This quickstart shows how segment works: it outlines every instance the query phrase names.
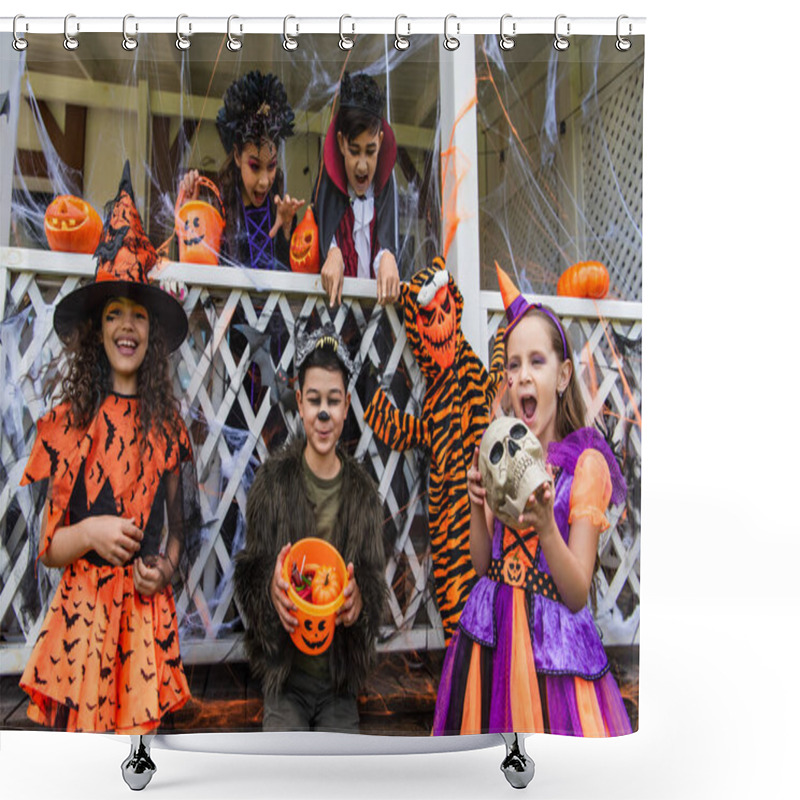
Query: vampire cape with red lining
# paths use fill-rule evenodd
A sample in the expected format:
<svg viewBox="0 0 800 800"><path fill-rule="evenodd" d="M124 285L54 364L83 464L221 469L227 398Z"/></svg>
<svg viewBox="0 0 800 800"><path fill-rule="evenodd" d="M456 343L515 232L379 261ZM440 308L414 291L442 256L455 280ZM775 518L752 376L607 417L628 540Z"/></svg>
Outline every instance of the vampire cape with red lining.
<svg viewBox="0 0 800 800"><path fill-rule="evenodd" d="M320 264L324 263L334 236L338 236L339 227L350 205L347 180L343 158L339 150L336 134L337 114L329 127L324 146L322 175L319 180L319 188L314 206L314 215L319 228ZM383 139L373 182L374 194L374 215L371 227L371 254L372 259L380 247L396 255L397 247L397 231L395 223L395 201L392 174L397 154L397 148L394 132L384 119L382 123ZM345 276L356 275L357 265L345 263Z"/></svg>

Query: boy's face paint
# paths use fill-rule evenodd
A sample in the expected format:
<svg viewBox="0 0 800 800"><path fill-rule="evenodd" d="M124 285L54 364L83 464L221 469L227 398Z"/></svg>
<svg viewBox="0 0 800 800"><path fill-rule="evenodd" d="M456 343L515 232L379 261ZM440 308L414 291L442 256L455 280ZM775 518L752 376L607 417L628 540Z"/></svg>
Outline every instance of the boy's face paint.
<svg viewBox="0 0 800 800"><path fill-rule="evenodd" d="M359 197L363 197L374 179L379 153L383 138L383 132L371 133L367 129L353 139L345 139L341 132L337 132L337 140L339 148L344 160L344 165L348 184Z"/></svg>
<svg viewBox="0 0 800 800"><path fill-rule="evenodd" d="M235 148L234 153L235 162L240 171L242 182L242 193L245 206L259 208L269 200L270 190L275 180L277 169L277 149L273 143L268 141L259 148L253 142L247 142L241 149Z"/></svg>
<svg viewBox="0 0 800 800"><path fill-rule="evenodd" d="M320 460L335 455L336 444L340 438L350 405L350 396L347 392L341 372L320 367L311 367L305 372L303 389L296 392L298 411L303 423L308 446Z"/></svg>
<svg viewBox="0 0 800 800"><path fill-rule="evenodd" d="M101 321L102 340L112 373L112 388L119 393L128 394L136 394L138 371L144 359L149 342L149 315L145 307L128 298L120 297L109 300L102 312Z"/></svg>

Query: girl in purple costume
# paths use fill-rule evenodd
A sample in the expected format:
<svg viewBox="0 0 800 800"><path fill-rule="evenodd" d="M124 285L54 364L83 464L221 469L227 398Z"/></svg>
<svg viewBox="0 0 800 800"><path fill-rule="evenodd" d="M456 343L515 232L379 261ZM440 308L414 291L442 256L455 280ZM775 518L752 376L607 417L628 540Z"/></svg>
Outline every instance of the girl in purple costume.
<svg viewBox="0 0 800 800"><path fill-rule="evenodd" d="M548 470L554 478L532 494L519 521L525 530L516 531L499 523L489 509L478 466L478 449L468 476L471 511L470 552L479 578L468 599L445 658L436 705L433 730L434 735L491 732L546 732L580 736L615 736L633 731L587 603L600 533L609 526L604 513L610 501L616 504L625 499L626 486L613 453L596 429L585 427L585 408L576 379L567 337L555 313L539 304L529 305L498 267L509 324L505 334L507 389L514 413L537 437L547 453Z"/></svg>
<svg viewBox="0 0 800 800"><path fill-rule="evenodd" d="M294 114L281 81L275 76L254 70L234 81L227 89L215 123L226 154L226 159L219 173L222 197L227 215L227 222L220 254L223 263L260 269L288 271L290 238L295 226L297 210L305 203L284 193L284 177L278 165L278 155L281 142L293 135ZM199 171L191 170L183 177L182 186L187 199L197 199L199 192Z"/></svg>

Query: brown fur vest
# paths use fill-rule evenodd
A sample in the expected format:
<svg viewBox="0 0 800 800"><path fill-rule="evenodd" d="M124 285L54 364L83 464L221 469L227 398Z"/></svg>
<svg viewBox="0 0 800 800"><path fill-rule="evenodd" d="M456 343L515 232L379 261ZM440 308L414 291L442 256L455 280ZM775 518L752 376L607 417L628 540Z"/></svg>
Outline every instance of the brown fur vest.
<svg viewBox="0 0 800 800"><path fill-rule="evenodd" d="M246 525L246 545L237 557L234 578L236 600L246 626L244 644L253 673L261 679L266 695L275 695L282 689L291 669L294 648L269 598L269 586L278 553L285 544L317 533L314 511L305 491L302 462L305 439L299 439L268 459L258 470L247 498ZM376 641L386 602L385 563L382 505L374 483L354 459L339 451L343 469L342 498L333 544L343 556L345 563L353 562L354 574L362 595L363 607L357 622L349 628L339 626L332 642L329 659L332 685L335 691L356 694L364 682L374 660Z"/></svg>

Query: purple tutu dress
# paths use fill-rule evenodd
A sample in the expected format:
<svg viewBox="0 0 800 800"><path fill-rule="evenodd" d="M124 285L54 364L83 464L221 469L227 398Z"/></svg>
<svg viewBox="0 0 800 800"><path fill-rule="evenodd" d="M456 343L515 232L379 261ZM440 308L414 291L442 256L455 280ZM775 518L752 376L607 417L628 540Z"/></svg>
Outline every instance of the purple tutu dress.
<svg viewBox="0 0 800 800"><path fill-rule="evenodd" d="M613 736L632 733L630 721L588 606L573 614L561 600L535 533L514 531L495 520L490 568L473 587L445 657L434 717L433 735L497 732L545 732L579 736ZM604 515L610 499L616 505L625 499L626 485L615 458L602 436L593 428L582 428L548 447L548 463L561 471L556 478L554 516L563 539L568 542L570 521L577 516L589 516L604 529L608 524ZM599 502L576 507L572 484L583 498L587 474L605 488L594 494Z"/></svg>

